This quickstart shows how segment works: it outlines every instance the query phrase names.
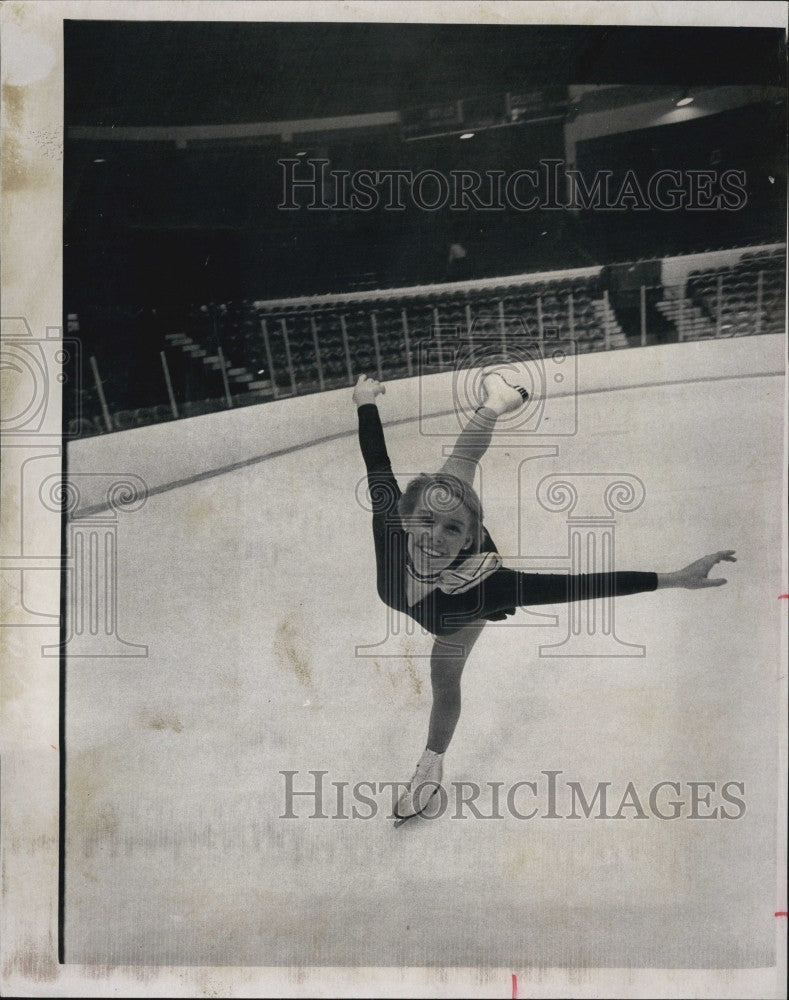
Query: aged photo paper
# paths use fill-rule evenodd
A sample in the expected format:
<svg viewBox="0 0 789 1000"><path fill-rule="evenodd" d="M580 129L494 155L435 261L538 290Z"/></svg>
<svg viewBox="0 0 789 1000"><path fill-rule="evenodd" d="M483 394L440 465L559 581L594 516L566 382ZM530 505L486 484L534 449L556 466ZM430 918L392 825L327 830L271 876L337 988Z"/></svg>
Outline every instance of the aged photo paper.
<svg viewBox="0 0 789 1000"><path fill-rule="evenodd" d="M783 997L786 990L787 567L786 484L786 4L778 3L53 2L6 2L0 11L2 243L0 629L0 991L5 996L470 997Z"/></svg>

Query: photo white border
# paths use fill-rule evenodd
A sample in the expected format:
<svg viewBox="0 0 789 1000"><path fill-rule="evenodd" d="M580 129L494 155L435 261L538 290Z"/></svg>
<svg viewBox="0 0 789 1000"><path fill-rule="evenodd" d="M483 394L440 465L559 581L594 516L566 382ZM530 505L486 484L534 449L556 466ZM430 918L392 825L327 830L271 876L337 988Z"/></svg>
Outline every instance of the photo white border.
<svg viewBox="0 0 789 1000"><path fill-rule="evenodd" d="M776 919L777 968L744 970L523 969L207 968L93 967L57 964L58 780L59 669L57 659L41 659L40 645L56 641L57 628L0 629L3 666L0 708L2 825L0 829L3 875L0 921L0 994L8 996L252 996L510 997L514 973L520 997L785 997L786 919ZM25 317L35 337L61 323L63 107L63 19L440 22L447 23L717 26L787 27L785 3L669 2L646 3L464 2L245 2L241 0L193 0L128 2L124 0L5 2L1 12L3 72L9 63L9 48L20 31L35 41L32 50L45 75L23 87L3 88L2 150L2 315ZM785 851L787 742L783 731L776 765L779 851ZM5 475L0 538L11 532L21 514L23 498ZM42 510L37 530L59 547L60 515ZM776 871L776 909L786 909L783 856ZM50 434L60 434L59 387L53 384ZM57 616L60 605L59 588L54 575L46 609ZM6 384L2 404L8 413L14 405L13 392ZM785 616L782 620L784 650L788 641ZM780 698L786 706L786 671Z"/></svg>

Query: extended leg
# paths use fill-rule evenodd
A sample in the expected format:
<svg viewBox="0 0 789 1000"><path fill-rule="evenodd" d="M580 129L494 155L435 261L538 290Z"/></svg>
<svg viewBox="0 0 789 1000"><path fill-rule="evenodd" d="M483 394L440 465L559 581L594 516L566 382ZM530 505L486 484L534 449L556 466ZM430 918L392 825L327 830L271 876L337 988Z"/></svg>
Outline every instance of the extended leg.
<svg viewBox="0 0 789 1000"><path fill-rule="evenodd" d="M472 487L478 463L487 450L498 417L522 405L528 394L522 387L513 386L506 382L500 374L494 372L487 375L483 383L483 388L486 394L485 403L473 414L458 438L452 453L440 471L454 475Z"/></svg>
<svg viewBox="0 0 789 1000"><path fill-rule="evenodd" d="M484 627L484 623L467 626L451 636L449 641L456 645L463 647L448 656L440 638L435 640L431 662L431 680L433 696L427 743L427 748L435 753L444 754L452 738L460 715L461 705L461 677L467 659L476 641Z"/></svg>
<svg viewBox="0 0 789 1000"><path fill-rule="evenodd" d="M455 476L472 487L478 464L490 444L497 417L496 413L484 406L474 413L459 436L451 454L439 471Z"/></svg>

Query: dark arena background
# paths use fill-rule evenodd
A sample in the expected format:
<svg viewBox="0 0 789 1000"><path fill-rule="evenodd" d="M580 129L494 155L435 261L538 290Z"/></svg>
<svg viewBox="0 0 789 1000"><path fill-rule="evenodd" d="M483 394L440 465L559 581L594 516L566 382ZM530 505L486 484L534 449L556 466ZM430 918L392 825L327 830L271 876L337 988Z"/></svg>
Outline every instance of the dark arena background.
<svg viewBox="0 0 789 1000"><path fill-rule="evenodd" d="M496 328L501 311L522 316L535 334L548 327L576 340L579 351L611 350L682 340L776 332L782 329L786 182L786 112L781 34L771 30L436 26L431 25L66 22L64 297L68 327L83 343L81 395L69 398L68 433L83 436L348 385L363 370L391 380L413 373L417 344L434 324ZM315 160L327 161L323 204L337 204L337 171L500 172L507 177L551 160L558 179L556 205L525 210L512 203L490 210L447 203L428 209L408 200L393 211L383 194L373 209L281 209L286 174L302 179L316 175ZM570 202L566 170L577 171L588 188L600 171L610 172L608 206ZM648 180L660 171L677 171L685 200L660 193L649 202ZM716 178L705 203L692 198L693 171ZM718 209L720 176L739 176L733 200ZM617 197L629 171L639 184L629 201ZM523 204L533 192L527 180L514 190ZM685 258L687 266L660 267L665 257ZM425 198L436 204L436 188L425 184ZM306 205L311 193L299 190L296 204ZM287 159L304 160L303 167L280 166Z"/></svg>
<svg viewBox="0 0 789 1000"><path fill-rule="evenodd" d="M543 970L674 970L674 995L709 995L682 977L704 970L775 970L781 794L778 735L782 725L780 622L786 283L786 50L784 29L65 20L62 329L78 348L63 392L67 493L61 670L60 961L69 966L274 966L293 978L306 967L529 970L538 996ZM287 779L307 797L316 771L339 783L407 781L420 754L431 706L430 641L380 603L351 386L362 373L386 381L379 405L395 474L405 480L440 463L474 397L473 370L492 359L531 379L527 423L502 427L480 465L485 521L504 558L537 572L574 572L617 550L617 568L671 573L709 552L737 550L725 587L634 594L582 614L559 605L487 625L463 675L463 710L444 780L543 786L552 772L590 793L607 781L613 812L632 782L646 813L570 819L565 782L562 820L417 818L395 831L384 808L363 822L310 819L308 797L288 816ZM651 788L677 782L677 821L649 809ZM582 498L573 514L549 484L569 475ZM699 787L712 781L717 822L700 823ZM719 797L726 786L746 804L738 811ZM396 978L387 995L411 995Z"/></svg>

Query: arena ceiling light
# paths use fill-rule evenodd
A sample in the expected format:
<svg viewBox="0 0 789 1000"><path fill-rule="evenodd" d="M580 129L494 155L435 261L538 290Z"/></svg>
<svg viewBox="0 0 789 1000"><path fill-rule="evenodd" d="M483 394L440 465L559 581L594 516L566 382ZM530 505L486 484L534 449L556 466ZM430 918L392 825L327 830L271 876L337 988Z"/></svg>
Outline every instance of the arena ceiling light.
<svg viewBox="0 0 789 1000"><path fill-rule="evenodd" d="M465 132L467 133L463 133L458 137L462 140L467 140L473 138L475 134L474 132Z"/></svg>
<svg viewBox="0 0 789 1000"><path fill-rule="evenodd" d="M686 89L676 101L675 104L678 107L684 107L689 105L694 102L694 98L688 94Z"/></svg>

